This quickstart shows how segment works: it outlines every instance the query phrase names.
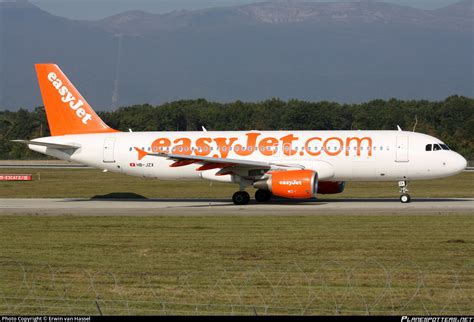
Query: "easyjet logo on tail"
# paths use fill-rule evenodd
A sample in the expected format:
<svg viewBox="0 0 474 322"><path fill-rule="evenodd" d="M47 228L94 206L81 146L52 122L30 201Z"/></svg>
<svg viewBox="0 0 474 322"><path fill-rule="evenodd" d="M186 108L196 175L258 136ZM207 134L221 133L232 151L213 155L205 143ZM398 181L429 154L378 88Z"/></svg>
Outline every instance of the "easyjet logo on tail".
<svg viewBox="0 0 474 322"><path fill-rule="evenodd" d="M67 86L63 85L63 81L57 77L56 73L50 72L47 77L51 83L56 89L58 93L61 97L61 101L68 104L69 108L75 111L76 116L81 119L83 124L88 124L88 121L92 119L92 115L86 112L86 110L81 106L84 106L84 102L80 99L76 99Z"/></svg>

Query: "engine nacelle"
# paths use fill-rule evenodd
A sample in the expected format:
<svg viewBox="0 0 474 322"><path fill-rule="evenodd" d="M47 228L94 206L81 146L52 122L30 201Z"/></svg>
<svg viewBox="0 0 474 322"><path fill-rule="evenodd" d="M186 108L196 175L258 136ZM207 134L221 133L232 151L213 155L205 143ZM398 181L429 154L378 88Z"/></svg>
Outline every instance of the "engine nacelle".
<svg viewBox="0 0 474 322"><path fill-rule="evenodd" d="M318 184L317 191L318 194L333 194L342 193L344 190L345 186L345 182L340 182L328 181L322 182L324 181L320 181Z"/></svg>
<svg viewBox="0 0 474 322"><path fill-rule="evenodd" d="M268 178L256 182L252 185L258 189L269 190L273 195L286 198L292 198L297 199L310 198L315 196L318 188L318 184L317 173L311 170L291 170L287 171L275 171L271 172Z"/></svg>

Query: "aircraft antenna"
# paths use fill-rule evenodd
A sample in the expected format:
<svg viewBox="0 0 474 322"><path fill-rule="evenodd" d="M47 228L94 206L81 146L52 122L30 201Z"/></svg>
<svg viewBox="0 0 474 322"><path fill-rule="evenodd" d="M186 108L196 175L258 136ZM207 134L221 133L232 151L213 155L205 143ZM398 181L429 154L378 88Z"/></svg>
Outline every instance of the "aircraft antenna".
<svg viewBox="0 0 474 322"><path fill-rule="evenodd" d="M417 115L415 115L415 122L413 128L413 132L415 132L415 128L416 128L418 122Z"/></svg>

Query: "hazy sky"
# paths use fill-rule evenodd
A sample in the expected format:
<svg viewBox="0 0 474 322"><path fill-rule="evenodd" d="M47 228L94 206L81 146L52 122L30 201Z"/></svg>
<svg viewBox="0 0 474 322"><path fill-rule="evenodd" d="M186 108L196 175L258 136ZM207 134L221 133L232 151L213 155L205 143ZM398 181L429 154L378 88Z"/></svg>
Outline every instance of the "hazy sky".
<svg viewBox="0 0 474 322"><path fill-rule="evenodd" d="M190 10L220 6L228 6L251 3L262 1L248 0L29 0L33 3L45 10L53 14L70 18L79 19L98 19L125 11L130 10L141 10L153 13L161 13L184 9ZM437 8L457 2L459 0L382 0L384 1L426 9L432 9ZM317 1L324 2L336 0L305 0L308 1ZM353 0L344 0L347 1L355 1Z"/></svg>

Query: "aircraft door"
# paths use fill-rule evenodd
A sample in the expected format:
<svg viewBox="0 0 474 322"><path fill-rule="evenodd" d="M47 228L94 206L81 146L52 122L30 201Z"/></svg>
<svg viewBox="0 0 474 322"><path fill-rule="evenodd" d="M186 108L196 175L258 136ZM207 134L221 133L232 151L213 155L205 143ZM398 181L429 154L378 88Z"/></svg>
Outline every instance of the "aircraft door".
<svg viewBox="0 0 474 322"><path fill-rule="evenodd" d="M115 143L116 139L114 138L107 138L104 140L103 151L103 162L106 163L115 163L115 159L114 152Z"/></svg>
<svg viewBox="0 0 474 322"><path fill-rule="evenodd" d="M407 162L409 161L409 157L408 153L409 149L409 140L408 136L397 136L396 139L396 157L395 161L398 162Z"/></svg>

